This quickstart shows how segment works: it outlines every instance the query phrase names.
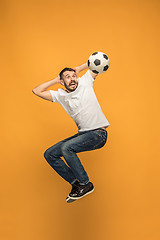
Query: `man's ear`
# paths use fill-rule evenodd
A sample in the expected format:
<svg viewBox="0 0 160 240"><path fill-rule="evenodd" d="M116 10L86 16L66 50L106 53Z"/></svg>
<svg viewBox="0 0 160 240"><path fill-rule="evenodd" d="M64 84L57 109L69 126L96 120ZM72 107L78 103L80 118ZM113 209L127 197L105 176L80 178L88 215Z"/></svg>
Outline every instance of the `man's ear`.
<svg viewBox="0 0 160 240"><path fill-rule="evenodd" d="M64 86L64 82L63 79L60 79L60 84Z"/></svg>

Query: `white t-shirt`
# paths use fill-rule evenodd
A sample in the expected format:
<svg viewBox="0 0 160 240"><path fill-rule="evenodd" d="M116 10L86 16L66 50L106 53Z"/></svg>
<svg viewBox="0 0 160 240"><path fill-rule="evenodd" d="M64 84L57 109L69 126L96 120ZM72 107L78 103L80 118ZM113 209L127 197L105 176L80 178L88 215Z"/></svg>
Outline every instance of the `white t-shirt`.
<svg viewBox="0 0 160 240"><path fill-rule="evenodd" d="M76 89L72 92L68 93L63 88L59 88L58 91L49 90L52 96L53 100L53 102L57 102L61 104L62 106L73 120L74 120L78 128L78 132L96 129L102 127L106 127L110 126L110 124L103 113L101 108L96 97L93 87L93 84L94 80L90 73L89 69L83 76L78 78L77 81L78 81L78 85Z"/></svg>

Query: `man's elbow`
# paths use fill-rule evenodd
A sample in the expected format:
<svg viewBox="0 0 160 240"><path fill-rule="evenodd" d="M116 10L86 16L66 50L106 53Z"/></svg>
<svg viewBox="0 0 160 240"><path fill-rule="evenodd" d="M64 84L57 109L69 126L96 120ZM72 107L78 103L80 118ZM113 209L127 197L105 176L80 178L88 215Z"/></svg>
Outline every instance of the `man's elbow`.
<svg viewBox="0 0 160 240"><path fill-rule="evenodd" d="M36 89L32 89L32 92L37 95L37 93L38 93Z"/></svg>
<svg viewBox="0 0 160 240"><path fill-rule="evenodd" d="M36 94L34 89L32 89L32 91L35 95Z"/></svg>

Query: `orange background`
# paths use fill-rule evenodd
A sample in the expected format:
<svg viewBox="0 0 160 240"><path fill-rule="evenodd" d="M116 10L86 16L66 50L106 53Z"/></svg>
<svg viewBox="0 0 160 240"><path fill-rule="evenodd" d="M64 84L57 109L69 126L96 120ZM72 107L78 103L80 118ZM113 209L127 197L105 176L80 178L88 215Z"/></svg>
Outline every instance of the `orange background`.
<svg viewBox="0 0 160 240"><path fill-rule="evenodd" d="M159 71L159 19L160 2L155 0L91 1L66 1L62 0L54 1L49 0L41 1L31 0L19 1L8 0L0 2L1 47L1 170L0 177L1 183L0 190L1 194L0 203L1 212L0 217L0 239L5 240L52 240L88 239L97 240L160 240L159 225L160 208L159 187L160 179L159 175L160 157L159 137L160 133L159 94L160 80ZM66 204L65 199L71 189L70 185L66 182L48 165L43 155L45 150L57 142L76 133L77 128L74 122L59 104L50 102L38 97L32 93L32 89L41 83L54 79L65 66L74 67L85 63L93 51L103 51L110 57L110 68L106 73L99 75L94 83L94 89L103 111L111 125L108 129L108 137L107 144L102 149L78 154L89 176L95 187L95 191L86 197L71 204ZM59 84L48 89L56 90L63 86ZM83 71L79 76L87 72Z"/></svg>

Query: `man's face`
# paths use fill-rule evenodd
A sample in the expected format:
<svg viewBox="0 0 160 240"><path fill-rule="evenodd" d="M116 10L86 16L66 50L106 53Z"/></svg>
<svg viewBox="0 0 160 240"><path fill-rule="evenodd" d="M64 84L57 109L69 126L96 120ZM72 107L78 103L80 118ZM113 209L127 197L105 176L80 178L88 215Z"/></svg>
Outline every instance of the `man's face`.
<svg viewBox="0 0 160 240"><path fill-rule="evenodd" d="M60 81L64 81L60 83L63 83L61 84L65 86L67 92L71 92L75 90L77 88L78 84L76 73L73 71L65 71L63 74L63 80Z"/></svg>

